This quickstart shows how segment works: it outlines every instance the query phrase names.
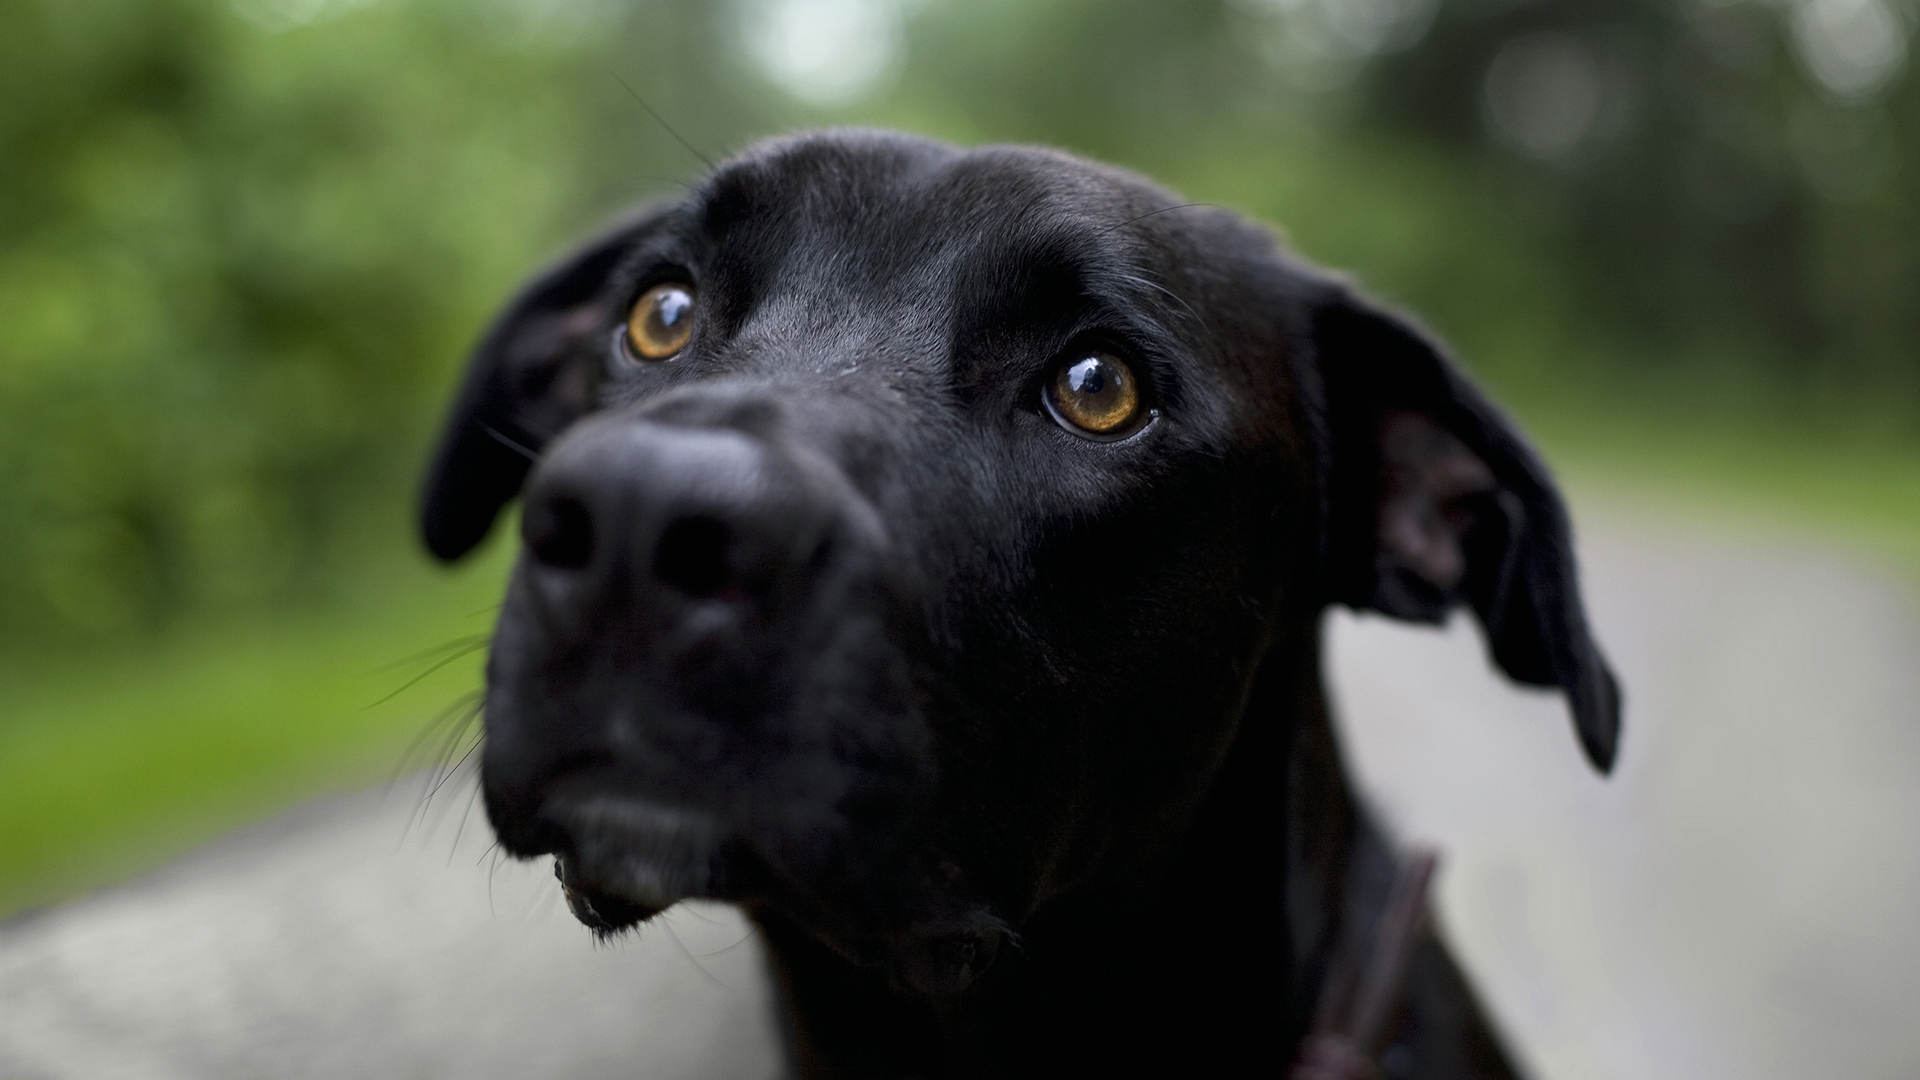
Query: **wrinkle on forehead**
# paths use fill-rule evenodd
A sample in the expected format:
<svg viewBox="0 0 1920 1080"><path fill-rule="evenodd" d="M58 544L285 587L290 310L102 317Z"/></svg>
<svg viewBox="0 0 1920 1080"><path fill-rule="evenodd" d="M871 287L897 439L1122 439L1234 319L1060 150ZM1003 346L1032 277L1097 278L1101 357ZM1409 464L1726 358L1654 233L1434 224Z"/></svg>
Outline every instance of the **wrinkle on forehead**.
<svg viewBox="0 0 1920 1080"><path fill-rule="evenodd" d="M1037 148L992 146L966 151L926 140L873 132L838 132L773 141L746 158L724 165L699 192L701 225L722 242L744 227L757 235L773 230L784 232L799 256L824 261L807 267L813 273L862 274L862 284L901 283L904 272L934 269L971 245L996 237L1078 237L1089 256L1127 255L1142 232L1127 226L1178 203L1171 194L1121 171Z"/></svg>
<svg viewBox="0 0 1920 1080"><path fill-rule="evenodd" d="M1169 308L1176 318L1186 305L1160 280L1153 236L1133 224L1176 203L1173 196L1127 174L1044 150L995 146L967 152L920 140L872 135L852 140L805 138L785 141L721 170L704 190L701 219L724 249L736 240L749 249L731 253L752 266L754 324L813 334L835 333L857 324L892 337L922 337L928 330L918 320L943 316L949 324L991 314L1019 317L1060 312L1062 304L1103 296L1147 313Z"/></svg>

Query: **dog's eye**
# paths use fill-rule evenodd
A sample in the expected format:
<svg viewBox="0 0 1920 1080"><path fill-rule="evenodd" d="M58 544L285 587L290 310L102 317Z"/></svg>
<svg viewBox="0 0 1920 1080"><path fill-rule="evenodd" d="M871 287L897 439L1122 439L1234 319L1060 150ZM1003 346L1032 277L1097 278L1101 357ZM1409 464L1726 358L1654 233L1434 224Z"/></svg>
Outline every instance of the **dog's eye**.
<svg viewBox="0 0 1920 1080"><path fill-rule="evenodd" d="M1088 352L1075 355L1061 366L1046 388L1043 396L1049 412L1063 427L1097 437L1118 437L1129 432L1141 417L1142 405L1136 379L1130 368L1117 357L1101 352Z"/></svg>
<svg viewBox="0 0 1920 1080"><path fill-rule="evenodd" d="M679 284L661 284L650 289L637 300L628 316L625 335L628 346L638 357L650 360L663 360L672 357L685 347L691 335L693 321L694 293L690 286Z"/></svg>

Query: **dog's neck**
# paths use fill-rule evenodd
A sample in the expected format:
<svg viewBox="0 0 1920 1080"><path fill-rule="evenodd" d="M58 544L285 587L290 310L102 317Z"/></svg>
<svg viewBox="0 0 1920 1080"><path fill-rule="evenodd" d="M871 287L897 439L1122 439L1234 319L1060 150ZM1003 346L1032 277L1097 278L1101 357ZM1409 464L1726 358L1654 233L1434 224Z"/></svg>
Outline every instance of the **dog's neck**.
<svg viewBox="0 0 1920 1080"><path fill-rule="evenodd" d="M1282 623L1251 686L1233 738L1183 837L1168 846L1155 895L1114 897L1090 888L1043 907L974 987L946 1002L919 1001L890 990L883 975L853 967L776 913L758 912L788 1004L788 1033L805 1076L1134 1074L1153 1069L1225 1073L1261 1060L1277 1073L1304 1032L1344 903L1345 870L1363 826L1339 758L1321 684L1319 618L1306 616Z"/></svg>
<svg viewBox="0 0 1920 1080"><path fill-rule="evenodd" d="M1267 963L1264 990L1240 987L1267 1015L1245 1019L1280 1047L1291 1047L1305 1032L1347 903L1347 870L1357 845L1369 837L1342 760L1323 687L1320 620L1317 614L1283 623L1253 683L1234 740L1167 881L1162 907L1185 925L1227 927L1241 944L1230 948L1255 947Z"/></svg>

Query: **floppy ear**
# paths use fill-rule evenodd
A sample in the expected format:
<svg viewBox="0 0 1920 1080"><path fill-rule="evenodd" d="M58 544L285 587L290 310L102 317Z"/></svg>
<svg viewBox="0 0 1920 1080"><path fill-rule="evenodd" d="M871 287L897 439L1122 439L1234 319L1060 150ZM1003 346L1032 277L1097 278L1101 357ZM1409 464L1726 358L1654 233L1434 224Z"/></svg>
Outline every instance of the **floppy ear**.
<svg viewBox="0 0 1920 1080"><path fill-rule="evenodd" d="M1328 564L1335 600L1404 619L1439 623L1456 604L1467 603L1479 618L1494 662L1516 681L1564 690L1584 751L1597 770L1609 772L1617 751L1620 703L1618 685L1593 639L1581 603L1567 512L1547 470L1508 420L1462 375L1434 342L1413 324L1337 287L1314 309L1313 334L1324 386L1331 447Z"/></svg>
<svg viewBox="0 0 1920 1080"><path fill-rule="evenodd" d="M537 454L559 433L588 410L599 359L606 344L598 333L605 324L606 286L631 244L665 220L665 208L646 206L532 279L494 322L474 352L421 493L421 529L427 548L447 562L462 557L485 537L503 504L516 496Z"/></svg>

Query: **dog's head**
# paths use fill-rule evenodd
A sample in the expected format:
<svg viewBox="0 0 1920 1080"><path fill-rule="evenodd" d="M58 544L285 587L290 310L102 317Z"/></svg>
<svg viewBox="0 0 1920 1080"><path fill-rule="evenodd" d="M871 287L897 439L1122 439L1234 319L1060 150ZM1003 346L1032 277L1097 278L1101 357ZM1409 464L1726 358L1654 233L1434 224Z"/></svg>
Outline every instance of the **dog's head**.
<svg viewBox="0 0 1920 1080"><path fill-rule="evenodd" d="M437 556L456 559L481 539L506 501L521 495L523 541L488 665L484 786L488 811L507 851L556 854L576 914L608 929L698 895L774 906L852 958L890 966L905 985L936 993L966 985L998 935L1056 895L1124 877L1165 854L1231 743L1252 680L1270 651L1311 639L1312 619L1330 601L1431 622L1469 605L1512 678L1565 689L1587 755L1604 770L1615 752L1617 693L1580 612L1565 512L1544 469L1510 426L1416 328L1279 253L1268 234L1223 211L1186 205L1135 176L1041 149L953 147L889 134L841 131L771 141L720 167L685 198L645 208L534 281L503 313L474 357L425 492L424 535Z"/></svg>

